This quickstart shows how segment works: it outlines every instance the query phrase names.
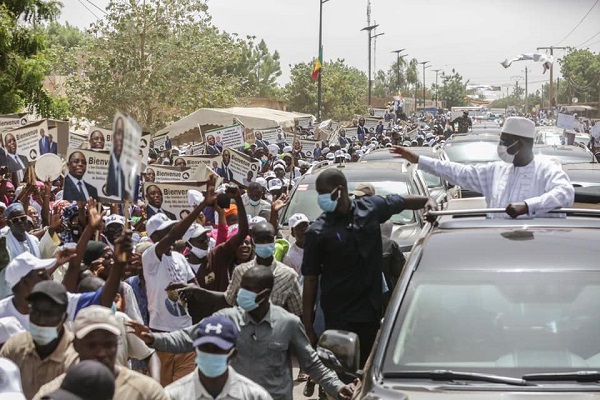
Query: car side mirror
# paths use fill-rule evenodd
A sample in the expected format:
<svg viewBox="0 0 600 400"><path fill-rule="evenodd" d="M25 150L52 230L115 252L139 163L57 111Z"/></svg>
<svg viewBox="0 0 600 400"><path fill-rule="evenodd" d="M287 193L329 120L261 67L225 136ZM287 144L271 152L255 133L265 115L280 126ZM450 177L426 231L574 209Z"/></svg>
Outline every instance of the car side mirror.
<svg viewBox="0 0 600 400"><path fill-rule="evenodd" d="M360 352L360 347L359 338L356 333L339 330L326 330L320 337L317 347L317 353L324 365L335 372L339 372L353 374L357 372L359 368Z"/></svg>

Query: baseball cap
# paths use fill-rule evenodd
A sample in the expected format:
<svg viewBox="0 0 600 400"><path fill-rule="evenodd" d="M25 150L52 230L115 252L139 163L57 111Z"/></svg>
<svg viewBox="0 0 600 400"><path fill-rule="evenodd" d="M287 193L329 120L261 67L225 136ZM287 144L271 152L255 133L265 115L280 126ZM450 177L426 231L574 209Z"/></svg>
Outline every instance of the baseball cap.
<svg viewBox="0 0 600 400"><path fill-rule="evenodd" d="M296 213L291 216L288 221L289 227L292 228L296 227L299 223L305 222L310 223L310 221L305 214L300 213Z"/></svg>
<svg viewBox="0 0 600 400"><path fill-rule="evenodd" d="M35 299L35 298L44 297L48 298L58 305L66 306L68 303L68 298L66 289L64 285L60 283L53 280L45 280L37 283L33 288L31 292L27 297L26 300L31 301Z"/></svg>
<svg viewBox="0 0 600 400"><path fill-rule="evenodd" d="M167 228L172 225L177 223L177 221L169 219L164 213L157 213L148 220L146 224L146 230L148 236L152 236L153 233Z"/></svg>
<svg viewBox="0 0 600 400"><path fill-rule="evenodd" d="M184 242L188 242L191 238L196 238L206 233L211 232L212 229L207 228L197 223L193 223L188 229L184 235L183 234L183 238Z"/></svg>
<svg viewBox="0 0 600 400"><path fill-rule="evenodd" d="M13 259L6 268L5 279L11 289L25 276L29 273L34 270L48 269L54 266L57 260L53 258L51 259L40 259L36 257L29 252L23 252Z"/></svg>
<svg viewBox="0 0 600 400"><path fill-rule="evenodd" d="M25 400L26 398L23 393L19 368L14 362L7 358L0 357L0 400Z"/></svg>
<svg viewBox="0 0 600 400"><path fill-rule="evenodd" d="M91 305L78 312L73 324L73 329L75 336L79 339L83 338L93 331L98 330L104 330L116 335L120 335L121 331L118 323L111 309L97 305Z"/></svg>
<svg viewBox="0 0 600 400"><path fill-rule="evenodd" d="M238 335L238 331L235 325L229 318L222 316L211 316L202 320L194 331L195 338L193 344L194 348L203 344L210 343L215 345L223 350L229 350L235 346Z"/></svg>
<svg viewBox="0 0 600 400"><path fill-rule="evenodd" d="M352 194L356 197L361 197L367 195L375 195L375 189L373 185L369 183L359 183L351 193Z"/></svg>
<svg viewBox="0 0 600 400"><path fill-rule="evenodd" d="M249 217L249 221L248 222L250 227L251 227L256 224L263 222L268 222L265 217L257 216L252 217L248 216Z"/></svg>
<svg viewBox="0 0 600 400"><path fill-rule="evenodd" d="M261 177L257 177L255 180L255 182L259 184L262 187L266 189L267 187L267 182L265 178Z"/></svg>
<svg viewBox="0 0 600 400"><path fill-rule="evenodd" d="M121 225L124 226L126 222L126 220L123 216L116 214L112 214L108 216L106 216L104 221L106 226L110 225L111 224L116 223Z"/></svg>
<svg viewBox="0 0 600 400"><path fill-rule="evenodd" d="M284 163L280 162L276 162L273 167L273 171L275 171L277 169L281 169L285 170L285 166Z"/></svg>
<svg viewBox="0 0 600 400"><path fill-rule="evenodd" d="M83 360L69 368L59 389L47 395L54 400L104 400L113 398L115 389L115 375L103 364L94 360Z"/></svg>
<svg viewBox="0 0 600 400"><path fill-rule="evenodd" d="M6 218L9 219L14 216L16 215L25 214L25 211L23 205L19 202L18 201L11 204L6 208L5 213Z"/></svg>
<svg viewBox="0 0 600 400"><path fill-rule="evenodd" d="M0 318L0 345L4 343L12 336L20 332L26 331L17 318L13 316L6 317Z"/></svg>
<svg viewBox="0 0 600 400"><path fill-rule="evenodd" d="M188 190L188 201L191 206L196 206L200 204L204 201L204 196L201 192L197 190L191 189L192 190Z"/></svg>
<svg viewBox="0 0 600 400"><path fill-rule="evenodd" d="M281 189L283 185L282 181L280 179L274 178L276 179L271 179L268 183L270 192L272 190L281 190Z"/></svg>

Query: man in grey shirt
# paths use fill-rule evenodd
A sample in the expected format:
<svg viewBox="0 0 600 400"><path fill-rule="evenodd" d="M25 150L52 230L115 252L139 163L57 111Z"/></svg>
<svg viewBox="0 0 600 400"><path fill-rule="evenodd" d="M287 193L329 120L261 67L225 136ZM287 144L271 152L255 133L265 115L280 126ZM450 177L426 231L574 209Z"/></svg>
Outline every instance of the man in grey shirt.
<svg viewBox="0 0 600 400"><path fill-rule="evenodd" d="M239 329L239 335L237 341L237 355L231 364L234 370L265 388L275 400L282 399L291 400L293 395L293 383L290 350L294 352L302 369L328 393L337 399L347 400L352 397L355 387L351 384L346 386L338 379L337 375L323 365L308 340L304 327L299 318L280 307L271 304L269 298L274 279L270 269L257 266L250 269L243 275L240 289L237 295L237 307L223 309L214 314L230 318ZM130 323L136 335L157 350L175 353L183 353L193 351L193 332L197 329L197 325L184 329L167 333L156 333L137 323Z"/></svg>

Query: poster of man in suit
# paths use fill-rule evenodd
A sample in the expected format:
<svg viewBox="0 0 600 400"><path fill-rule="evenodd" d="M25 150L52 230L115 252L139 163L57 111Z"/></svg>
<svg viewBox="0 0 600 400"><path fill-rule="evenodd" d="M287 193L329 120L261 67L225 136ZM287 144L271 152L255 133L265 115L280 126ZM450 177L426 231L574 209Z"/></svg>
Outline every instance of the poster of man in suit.
<svg viewBox="0 0 600 400"><path fill-rule="evenodd" d="M123 113L118 112L115 116L113 127L113 140L106 183L106 194L109 196L114 196L122 200L133 200L136 193L138 176L140 171L141 163L139 153L141 138L141 128L137 122L130 117Z"/></svg>
<svg viewBox="0 0 600 400"><path fill-rule="evenodd" d="M67 161L68 173L65 178L63 189L63 199L71 201L86 201L90 198L98 199L98 189L83 179L87 171L87 161L86 157L82 151L73 151L69 156Z"/></svg>
<svg viewBox="0 0 600 400"><path fill-rule="evenodd" d="M35 162L40 155L40 144L39 139L43 130L45 136L48 131L48 124L46 120L40 120L28 124L18 128L2 132L2 137L6 152L7 164L10 172L18 172L19 181L23 179L24 173L31 163Z"/></svg>
<svg viewBox="0 0 600 400"><path fill-rule="evenodd" d="M150 182L144 183L143 188L146 200L146 212L148 220L152 216L158 213L164 213L170 219L177 220L186 215L193 210L193 206L191 206L188 197L188 190L194 189L202 192L206 190L206 181L193 183L187 182L181 182L177 183L173 182L166 183Z"/></svg>

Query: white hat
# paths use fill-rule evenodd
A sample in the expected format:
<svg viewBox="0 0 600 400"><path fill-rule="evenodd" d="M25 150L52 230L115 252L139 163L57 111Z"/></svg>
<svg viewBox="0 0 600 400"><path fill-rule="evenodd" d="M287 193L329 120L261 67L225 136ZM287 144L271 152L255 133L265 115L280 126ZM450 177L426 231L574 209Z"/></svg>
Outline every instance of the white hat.
<svg viewBox="0 0 600 400"><path fill-rule="evenodd" d="M271 179L275 178L276 176L273 171L268 171L264 173L264 178L267 182Z"/></svg>
<svg viewBox="0 0 600 400"><path fill-rule="evenodd" d="M284 163L276 162L273 167L273 171L277 169L284 169L285 171L285 165Z"/></svg>
<svg viewBox="0 0 600 400"><path fill-rule="evenodd" d="M269 190L279 190L282 188L283 184L281 180L276 178L275 179L271 179L268 184L269 184Z"/></svg>
<svg viewBox="0 0 600 400"><path fill-rule="evenodd" d="M346 154L345 152L344 157L346 160L351 160L351 156L347 153Z"/></svg>
<svg viewBox="0 0 600 400"><path fill-rule="evenodd" d="M183 240L186 242L193 238L196 238L206 233L211 232L211 229L205 227L197 223L193 223L188 229L184 235L183 236Z"/></svg>
<svg viewBox="0 0 600 400"><path fill-rule="evenodd" d="M191 206L195 207L202 203L204 200L204 196L201 192L197 190L191 189L192 190L188 190L188 201Z"/></svg>
<svg viewBox="0 0 600 400"><path fill-rule="evenodd" d="M20 332L25 331L24 327L21 324L17 318L13 316L6 317L0 318L0 346L4 343L12 336Z"/></svg>
<svg viewBox="0 0 600 400"><path fill-rule="evenodd" d="M251 227L256 224L263 222L268 222L266 219L266 218L259 216L249 217L249 226Z"/></svg>
<svg viewBox="0 0 600 400"><path fill-rule="evenodd" d="M90 333L96 330L102 330L107 331L117 336L120 336L121 330L115 316L110 308L105 307L98 305L92 305L82 309L77 315L73 323L73 332L78 339L82 339Z"/></svg>
<svg viewBox="0 0 600 400"><path fill-rule="evenodd" d="M290 145L286 146L283 149L283 153L288 153L292 151L293 150L292 146L288 146Z"/></svg>
<svg viewBox="0 0 600 400"><path fill-rule="evenodd" d="M322 154L324 155L330 152L330 148L328 147L326 147L322 149Z"/></svg>
<svg viewBox="0 0 600 400"><path fill-rule="evenodd" d="M177 223L177 221L169 219L164 213L157 213L148 220L146 224L146 230L148 236L152 236L153 233L167 228L172 225Z"/></svg>
<svg viewBox="0 0 600 400"><path fill-rule="evenodd" d="M531 139L535 138L535 124L530 120L526 118L522 117L510 117L506 119L506 120L502 128L502 133L505 133L517 136Z"/></svg>
<svg viewBox="0 0 600 400"><path fill-rule="evenodd" d="M261 177L258 177L255 179L255 183L257 183L262 187L266 189L267 187L267 182L265 178Z"/></svg>
<svg viewBox="0 0 600 400"><path fill-rule="evenodd" d="M335 151L335 153L334 158L343 157L344 157L344 152L340 151L342 150L339 150Z"/></svg>
<svg viewBox="0 0 600 400"><path fill-rule="evenodd" d="M116 223L121 225L124 226L126 221L124 217L117 214L112 214L104 218L105 225L107 226L111 224Z"/></svg>
<svg viewBox="0 0 600 400"><path fill-rule="evenodd" d="M26 398L23 393L19 368L14 362L7 358L0 357L0 399L13 400L25 400Z"/></svg>
<svg viewBox="0 0 600 400"><path fill-rule="evenodd" d="M271 144L267 146L268 149L270 154L276 155L279 154L280 150L279 146L275 144Z"/></svg>
<svg viewBox="0 0 600 400"><path fill-rule="evenodd" d="M295 227L299 224L303 222L311 223L310 222L310 221L305 214L300 213L296 213L291 216L288 221L288 224L290 228L294 228Z"/></svg>
<svg viewBox="0 0 600 400"><path fill-rule="evenodd" d="M334 160L335 158L335 157L334 153L329 152L328 154L327 152L326 159L329 160Z"/></svg>
<svg viewBox="0 0 600 400"><path fill-rule="evenodd" d="M6 268L6 272L5 279L11 289L21 280L21 279L32 271L37 270L48 269L54 266L57 260L55 258L49 259L40 259L36 257L29 252L23 252L13 259Z"/></svg>

